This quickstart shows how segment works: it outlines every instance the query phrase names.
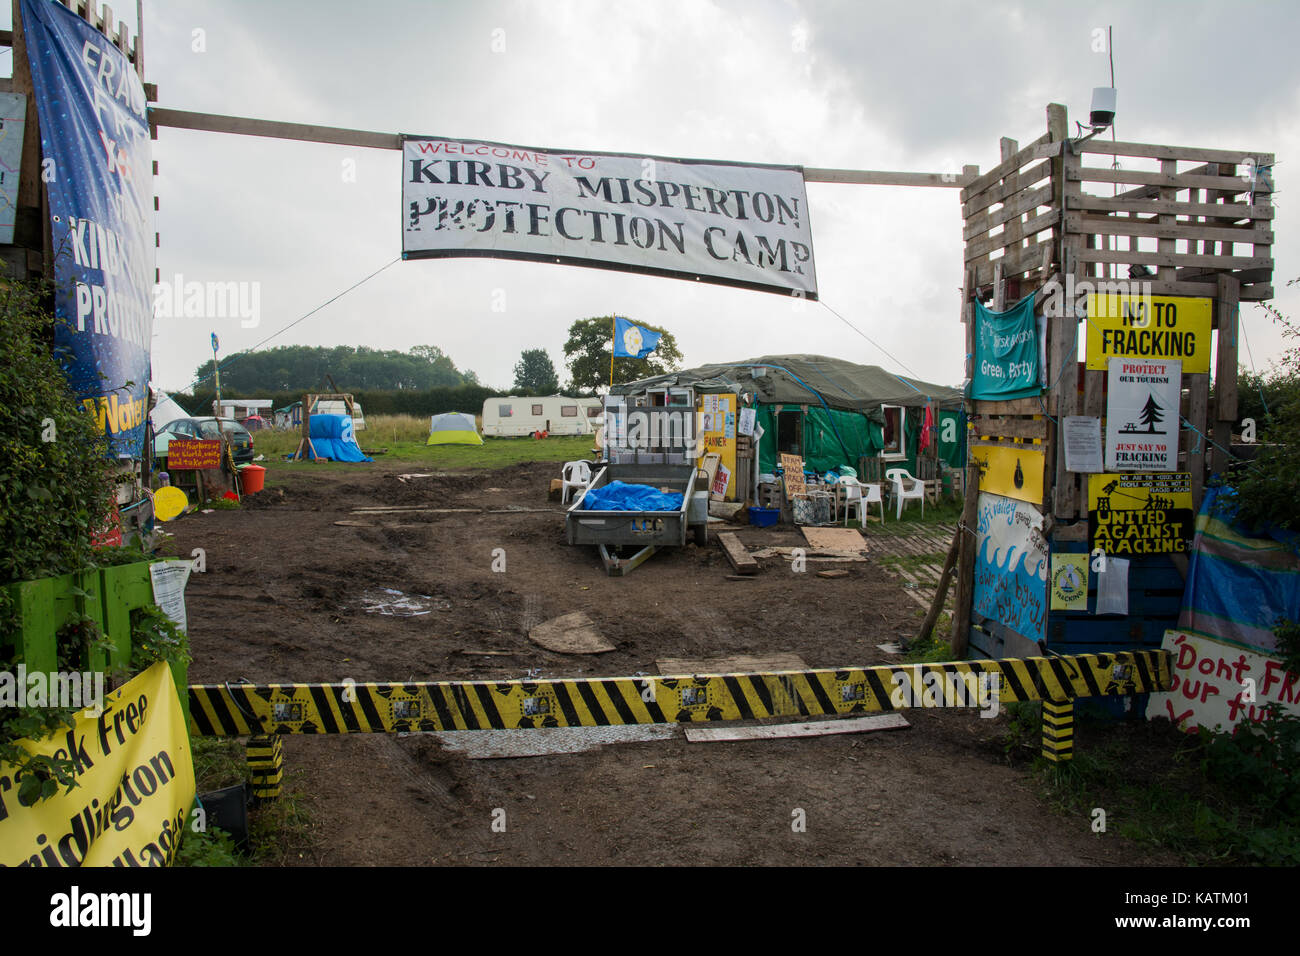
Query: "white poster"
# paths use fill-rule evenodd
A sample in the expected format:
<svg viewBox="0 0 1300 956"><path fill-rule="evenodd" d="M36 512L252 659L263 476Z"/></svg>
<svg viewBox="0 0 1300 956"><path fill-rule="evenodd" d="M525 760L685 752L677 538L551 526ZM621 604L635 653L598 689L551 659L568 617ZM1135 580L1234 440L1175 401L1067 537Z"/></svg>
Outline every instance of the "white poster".
<svg viewBox="0 0 1300 956"><path fill-rule="evenodd" d="M150 574L155 603L184 633L187 629L187 622L184 592L193 564L185 559L151 563Z"/></svg>
<svg viewBox="0 0 1300 956"><path fill-rule="evenodd" d="M752 408L744 408L740 410L738 430L741 435L752 435L754 430L756 415L756 409Z"/></svg>
<svg viewBox="0 0 1300 956"><path fill-rule="evenodd" d="M1078 473L1098 473L1103 471L1100 419L1096 417L1084 416L1067 416L1063 417L1066 466L1068 471Z"/></svg>
<svg viewBox="0 0 1300 956"><path fill-rule="evenodd" d="M1106 470L1116 472L1176 472L1180 425L1181 360L1111 357L1109 361L1106 432Z"/></svg>
<svg viewBox="0 0 1300 956"><path fill-rule="evenodd" d="M1165 693L1152 693L1147 712L1148 720L1163 716L1182 729L1191 732L1200 727L1232 732L1241 722L1259 720L1266 705L1276 702L1284 712L1300 717L1300 674L1289 673L1279 659L1200 636L1174 630L1165 631L1162 647L1173 655L1172 690Z"/></svg>
<svg viewBox="0 0 1300 956"><path fill-rule="evenodd" d="M817 286L803 172L799 167L763 166L606 153L569 153L483 142L425 137L403 137L403 258L478 256L532 260L694 279L817 299Z"/></svg>

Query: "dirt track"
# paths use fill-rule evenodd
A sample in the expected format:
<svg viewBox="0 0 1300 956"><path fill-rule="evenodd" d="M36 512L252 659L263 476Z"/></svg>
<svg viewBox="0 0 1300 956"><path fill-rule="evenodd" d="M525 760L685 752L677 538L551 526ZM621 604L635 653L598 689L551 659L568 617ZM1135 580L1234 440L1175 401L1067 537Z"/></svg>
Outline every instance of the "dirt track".
<svg viewBox="0 0 1300 956"><path fill-rule="evenodd" d="M875 646L915 630L921 612L871 561L834 580L796 573L774 558L754 582L727 581L731 569L716 546L660 552L626 578L606 578L594 549L565 545L561 513L357 515L355 508L420 504L433 508L556 509L545 488L560 466L548 463L402 482L395 476L411 466L358 466L355 471L274 470L268 489L240 510L189 516L171 526L176 554L205 548L208 572L192 576L187 595L195 682L389 680L548 676L623 675L655 671L656 658L794 652L813 667L897 662ZM1026 771L1006 766L999 738L1006 719L983 720L969 712L912 710L911 729L872 734L741 743L691 744L681 739L616 745L585 753L521 759L469 761L420 736L285 737L286 772L316 810L322 845L312 864L347 865L447 863L574 864L1172 864L1114 835L1092 835L1088 819L1057 816L1037 799ZM529 643L525 632L547 618L584 609L618 649L592 658L555 654ZM430 613L412 618L366 612L386 588L424 597ZM739 537L748 544L800 544L792 530L743 528ZM505 549L506 571L492 572L494 548ZM796 808L806 812L806 833L791 830ZM491 829L496 809L505 810L506 832Z"/></svg>

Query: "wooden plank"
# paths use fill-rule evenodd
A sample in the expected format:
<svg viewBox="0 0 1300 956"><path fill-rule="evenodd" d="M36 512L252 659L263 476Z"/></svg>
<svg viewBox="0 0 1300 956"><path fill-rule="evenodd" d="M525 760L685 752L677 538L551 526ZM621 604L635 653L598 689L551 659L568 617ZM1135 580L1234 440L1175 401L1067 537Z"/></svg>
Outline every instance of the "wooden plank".
<svg viewBox="0 0 1300 956"><path fill-rule="evenodd" d="M1056 226L1060 220L1060 212L1054 208L1023 222L1018 215L1008 217L1011 221L1004 232L966 243L965 261L970 261L989 254L998 249L1017 244L1027 238L1033 239L1038 233Z"/></svg>
<svg viewBox="0 0 1300 956"><path fill-rule="evenodd" d="M1259 203L1253 205L1181 202L1152 199L1131 199L1102 197L1080 193L1066 197L1066 210L1074 209L1149 215L1169 212L1178 215L1223 217L1226 209L1230 211L1232 220L1255 219L1266 220L1275 218L1275 209L1271 205Z"/></svg>
<svg viewBox="0 0 1300 956"><path fill-rule="evenodd" d="M1065 231L1070 232L1089 233L1093 234L1191 240L1209 240L1244 243L1271 242L1275 239L1273 230L1253 220L1238 226L1223 228L1214 228L1198 222L1175 222L1171 225L1140 219L1093 216L1077 213L1068 213L1065 219Z"/></svg>
<svg viewBox="0 0 1300 956"><path fill-rule="evenodd" d="M1231 276L1220 276L1217 283L1215 308L1218 328L1216 349L1214 435L1216 445L1211 452L1212 474L1226 475L1232 432L1238 416L1238 365L1239 311L1237 299L1238 283Z"/></svg>
<svg viewBox="0 0 1300 956"><path fill-rule="evenodd" d="M1203 437L1207 429L1209 377L1208 373L1183 374L1182 387L1190 391L1189 409L1187 419L1201 433L1198 434L1190 429L1184 429L1184 447L1187 453L1185 470L1191 473L1193 510L1199 512L1205 476L1205 459L1210 447L1208 439Z"/></svg>
<svg viewBox="0 0 1300 956"><path fill-rule="evenodd" d="M1025 168L1017 174L1010 174L1002 184L994 186L977 194L973 194L971 199L963 203L962 210L963 218L1002 202L1050 177L1051 173L1051 165L1048 159Z"/></svg>
<svg viewBox="0 0 1300 956"><path fill-rule="evenodd" d="M1060 152L1060 145L1049 141L1050 134L1044 134L1023 149L1015 152L1009 156L1003 155L998 165L975 179L964 188L960 197L963 204L995 185L1028 164L1037 160L1053 157Z"/></svg>
<svg viewBox="0 0 1300 956"><path fill-rule="evenodd" d="M397 134L266 120L155 107L148 109L149 121L153 126L293 140L367 148L401 150L401 137Z"/></svg>
<svg viewBox="0 0 1300 956"><path fill-rule="evenodd" d="M1235 195L1249 191L1249 184L1239 178L1187 173L1155 172L1082 166L1070 172L1070 178L1085 182L1144 185L1152 187L1182 189L1194 187L1229 191ZM1173 160L1163 160L1161 164L1173 164Z"/></svg>
<svg viewBox="0 0 1300 956"><path fill-rule="evenodd" d="M1028 438L1047 439L1049 421L1041 416L1035 419L1003 417L989 417L972 418L972 424L978 436Z"/></svg>
<svg viewBox="0 0 1300 956"><path fill-rule="evenodd" d="M805 671L810 668L798 654L791 652L778 652L764 655L738 654L715 658L662 658L655 661L659 674L685 676L739 673L769 673L785 671Z"/></svg>
<svg viewBox="0 0 1300 956"><path fill-rule="evenodd" d="M1274 260L1270 258L1258 258L1251 256L1234 256L1220 255L1212 256L1165 252L1115 251L1084 249L1079 252L1080 262L1093 263L1141 264L1162 268L1185 267L1201 267L1219 270L1274 268ZM1173 240L1159 240L1159 242L1168 242Z"/></svg>
<svg viewBox="0 0 1300 956"><path fill-rule="evenodd" d="M1186 147L1176 147L1153 144L1126 142L1113 142L1100 139L1093 139L1079 145L1079 152L1099 154L1209 163L1225 163L1243 164L1251 160L1260 165L1272 164L1275 159L1275 154L1245 150L1229 150L1214 148Z"/></svg>
<svg viewBox="0 0 1300 956"><path fill-rule="evenodd" d="M860 170L804 167L804 181L813 182L870 185L913 186L948 188L962 188L968 179L967 174Z"/></svg>
<svg viewBox="0 0 1300 956"><path fill-rule="evenodd" d="M734 533L724 532L717 535L718 540L728 561L738 574L756 574L760 567Z"/></svg>
<svg viewBox="0 0 1300 956"><path fill-rule="evenodd" d="M1016 217L1035 210L1040 207L1051 205L1052 193L1052 184L1048 182L1042 186L1026 191L1005 203L996 211L985 210L967 218L963 233L964 240L970 240Z"/></svg>
<svg viewBox="0 0 1300 956"><path fill-rule="evenodd" d="M843 719L797 723L766 724L753 726L704 727L689 725L684 728L686 739L691 743L730 742L770 739L794 738L905 729L911 726L900 714L890 713Z"/></svg>
<svg viewBox="0 0 1300 956"><path fill-rule="evenodd" d="M1038 398L1022 398L1011 400L975 400L974 405L974 414L981 416L1022 415L1044 415L1044 406Z"/></svg>
<svg viewBox="0 0 1300 956"><path fill-rule="evenodd" d="M959 525L961 541L959 548L951 641L954 659L961 660L967 656L969 645L969 632L971 620L978 498L979 466L973 462L967 465L965 480L965 501L961 521Z"/></svg>
<svg viewBox="0 0 1300 956"><path fill-rule="evenodd" d="M836 570L823 570L817 572L817 576L823 578L837 578L849 576L849 570L838 569Z"/></svg>

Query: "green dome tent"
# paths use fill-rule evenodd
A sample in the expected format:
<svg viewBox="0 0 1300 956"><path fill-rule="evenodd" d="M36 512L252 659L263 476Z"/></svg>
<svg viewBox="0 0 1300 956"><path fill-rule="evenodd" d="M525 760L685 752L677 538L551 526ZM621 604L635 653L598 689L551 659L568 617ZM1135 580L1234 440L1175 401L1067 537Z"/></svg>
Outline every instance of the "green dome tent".
<svg viewBox="0 0 1300 956"><path fill-rule="evenodd" d="M426 445L451 444L466 444L483 445L483 440L478 433L474 417L463 413L455 412L432 416L430 434Z"/></svg>

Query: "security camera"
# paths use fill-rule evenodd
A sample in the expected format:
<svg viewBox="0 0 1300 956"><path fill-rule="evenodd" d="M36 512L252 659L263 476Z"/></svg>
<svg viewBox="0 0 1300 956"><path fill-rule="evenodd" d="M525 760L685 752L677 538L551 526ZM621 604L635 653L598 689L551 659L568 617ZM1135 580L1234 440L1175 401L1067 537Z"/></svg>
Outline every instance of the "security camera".
<svg viewBox="0 0 1300 956"><path fill-rule="evenodd" d="M1100 87L1093 89L1090 117L1090 125L1094 131L1104 130L1112 125L1116 110L1116 89L1112 87Z"/></svg>

